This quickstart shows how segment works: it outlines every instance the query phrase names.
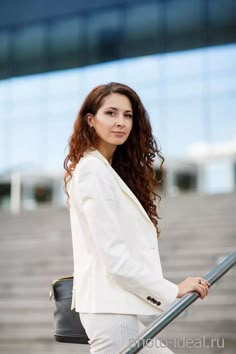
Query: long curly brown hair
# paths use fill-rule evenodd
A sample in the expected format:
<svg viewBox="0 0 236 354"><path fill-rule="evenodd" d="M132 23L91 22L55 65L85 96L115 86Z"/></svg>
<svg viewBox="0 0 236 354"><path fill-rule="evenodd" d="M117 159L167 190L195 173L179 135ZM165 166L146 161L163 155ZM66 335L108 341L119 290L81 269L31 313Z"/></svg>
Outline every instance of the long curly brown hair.
<svg viewBox="0 0 236 354"><path fill-rule="evenodd" d="M112 159L112 167L124 181L132 191L140 202L156 228L157 234L159 237L160 231L157 225L160 218L157 212L157 208L154 202L158 198L160 203L161 197L155 191L156 186L163 182L166 174L163 165L165 159L160 153L156 140L152 134L152 130L148 115L139 97L135 91L126 85L119 83L112 82L107 84L97 86L88 94L83 103L74 124L73 132L68 141L69 152L64 161L64 167L66 171L64 177L64 190L67 195L67 203L69 206L69 195L67 189L67 184L72 176L72 173L83 154L89 149L97 148L99 143L99 138L94 130L89 127L86 117L88 113L95 115L103 103L104 98L113 93L118 93L124 95L130 100L133 111L133 125L129 136L125 143L117 146ZM153 165L156 155L161 160L160 167L160 177L158 181Z"/></svg>

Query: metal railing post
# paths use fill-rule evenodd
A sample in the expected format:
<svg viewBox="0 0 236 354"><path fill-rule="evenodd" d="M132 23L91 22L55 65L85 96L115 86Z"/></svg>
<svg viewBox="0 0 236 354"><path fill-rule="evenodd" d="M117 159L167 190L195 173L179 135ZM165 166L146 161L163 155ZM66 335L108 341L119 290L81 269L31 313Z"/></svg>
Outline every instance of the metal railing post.
<svg viewBox="0 0 236 354"><path fill-rule="evenodd" d="M183 296L183 297L172 305L168 310L164 312L152 323L143 331L137 339L133 339L131 344L123 349L119 354L132 354L137 353L152 339L171 322L189 306L194 302L195 302L200 295L196 292L192 292ZM204 278L210 282L211 286L217 281L226 273L236 264L236 251L228 256L219 264L208 273Z"/></svg>

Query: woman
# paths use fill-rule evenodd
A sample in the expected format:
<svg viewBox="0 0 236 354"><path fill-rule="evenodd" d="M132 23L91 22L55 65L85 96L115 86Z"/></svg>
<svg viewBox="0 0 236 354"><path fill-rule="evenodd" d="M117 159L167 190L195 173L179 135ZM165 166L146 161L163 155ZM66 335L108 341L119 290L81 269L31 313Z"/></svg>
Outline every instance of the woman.
<svg viewBox="0 0 236 354"><path fill-rule="evenodd" d="M164 177L163 160L153 136L148 116L139 97L134 90L123 84L117 83L96 86L85 99L74 125L73 133L69 141L69 152L64 162L65 174L65 189L70 209L74 265L74 287L72 307L80 313L80 318L89 338L91 353L107 354L116 354L138 337L141 323L146 326L164 311L178 298L191 291L198 291L202 299L207 295L209 283L201 277L189 277L177 285L169 281L163 277L158 248L157 238L160 232L158 228L158 214L154 202L156 197L160 198L155 192L156 180L153 168L154 157L158 156L162 161L160 168ZM173 353L166 347L159 347L155 340L155 348L146 347L140 352L147 353Z"/></svg>

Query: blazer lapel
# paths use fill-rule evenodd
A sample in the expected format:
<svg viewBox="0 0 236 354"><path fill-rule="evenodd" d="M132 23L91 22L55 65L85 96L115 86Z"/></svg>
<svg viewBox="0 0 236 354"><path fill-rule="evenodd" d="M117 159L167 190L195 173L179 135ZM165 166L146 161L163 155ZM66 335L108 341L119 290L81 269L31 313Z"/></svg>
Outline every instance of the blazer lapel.
<svg viewBox="0 0 236 354"><path fill-rule="evenodd" d="M150 222L153 224L151 220L145 210L142 205L134 194L131 190L118 174L112 167L109 163L107 159L96 149L96 150L86 152L86 154L89 154L95 156L105 163L116 180L119 185L123 191L125 193L133 200L141 212L148 220Z"/></svg>

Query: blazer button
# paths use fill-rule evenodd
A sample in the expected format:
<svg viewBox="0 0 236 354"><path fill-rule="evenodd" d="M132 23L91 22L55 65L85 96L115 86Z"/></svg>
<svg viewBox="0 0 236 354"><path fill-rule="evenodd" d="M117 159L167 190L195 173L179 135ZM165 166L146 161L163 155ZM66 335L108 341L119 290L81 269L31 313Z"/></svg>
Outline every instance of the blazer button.
<svg viewBox="0 0 236 354"><path fill-rule="evenodd" d="M156 305L159 305L157 306L161 305L161 302L160 301L156 301Z"/></svg>
<svg viewBox="0 0 236 354"><path fill-rule="evenodd" d="M150 295L149 297L148 295L147 300L149 300L150 302L151 298Z"/></svg>

